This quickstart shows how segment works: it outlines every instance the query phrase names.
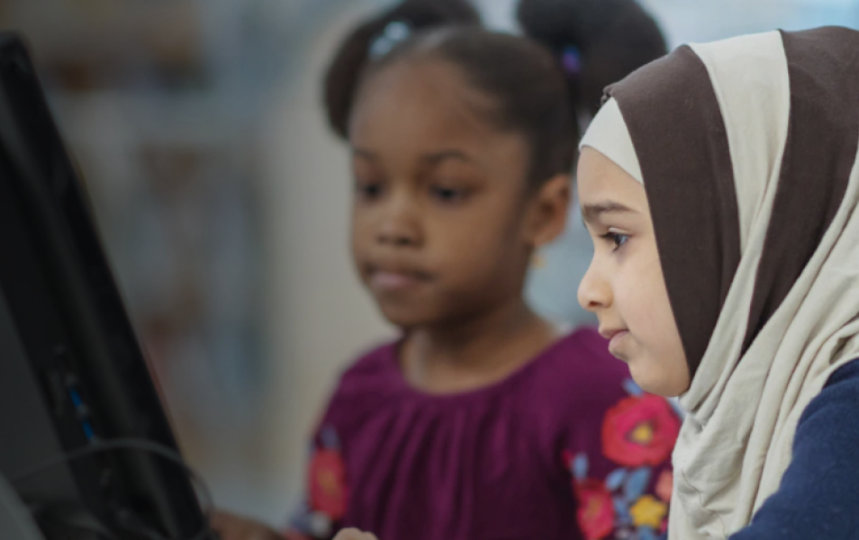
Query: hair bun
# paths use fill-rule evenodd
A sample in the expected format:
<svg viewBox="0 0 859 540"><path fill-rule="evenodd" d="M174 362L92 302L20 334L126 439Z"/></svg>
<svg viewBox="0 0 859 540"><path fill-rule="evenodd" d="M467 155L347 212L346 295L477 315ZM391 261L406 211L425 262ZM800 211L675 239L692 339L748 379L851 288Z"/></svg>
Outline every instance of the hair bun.
<svg viewBox="0 0 859 540"><path fill-rule="evenodd" d="M664 38L655 20L635 0L520 0L516 10L517 19L525 34L550 48L560 62L570 81L572 98L577 109L584 109L592 115L599 108L603 87L622 78L635 69L665 54L667 50Z"/></svg>

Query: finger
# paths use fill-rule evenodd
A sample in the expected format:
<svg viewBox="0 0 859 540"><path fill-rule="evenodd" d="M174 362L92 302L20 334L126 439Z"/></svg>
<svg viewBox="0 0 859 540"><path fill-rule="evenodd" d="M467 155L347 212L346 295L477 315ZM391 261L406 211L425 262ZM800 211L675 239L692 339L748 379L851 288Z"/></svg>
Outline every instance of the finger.
<svg viewBox="0 0 859 540"><path fill-rule="evenodd" d="M334 540L377 540L376 536L371 533L366 533L354 528L348 528L346 529L342 529L334 538Z"/></svg>

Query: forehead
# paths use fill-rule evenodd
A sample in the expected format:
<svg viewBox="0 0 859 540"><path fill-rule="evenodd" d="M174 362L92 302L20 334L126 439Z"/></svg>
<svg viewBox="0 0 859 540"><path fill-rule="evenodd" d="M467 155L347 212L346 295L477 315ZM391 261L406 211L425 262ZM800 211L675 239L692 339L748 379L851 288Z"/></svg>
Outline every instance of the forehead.
<svg viewBox="0 0 859 540"><path fill-rule="evenodd" d="M580 204L584 209L590 205L605 205L609 203L618 203L639 212L648 212L647 198L643 185L636 180L623 169L601 153L591 147L585 146L582 150L578 163L576 179Z"/></svg>
<svg viewBox="0 0 859 540"><path fill-rule="evenodd" d="M451 63L434 59L410 59L396 62L371 75L359 90L350 124L350 140L372 145L400 141L454 144L480 140L486 143L510 134L500 133L489 123L487 115L491 108L491 100L470 86L461 70Z"/></svg>

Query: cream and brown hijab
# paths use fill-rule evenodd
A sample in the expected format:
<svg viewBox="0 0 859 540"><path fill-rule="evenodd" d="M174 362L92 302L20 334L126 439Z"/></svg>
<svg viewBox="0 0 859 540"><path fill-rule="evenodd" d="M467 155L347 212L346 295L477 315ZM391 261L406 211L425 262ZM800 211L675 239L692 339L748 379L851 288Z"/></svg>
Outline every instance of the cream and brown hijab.
<svg viewBox="0 0 859 540"><path fill-rule="evenodd" d="M859 32L835 26L799 32L771 32L682 47L630 75L606 91L621 113L595 117L593 126L610 123L613 115L629 135L650 206L669 297L693 377L691 387L680 399L687 413L674 454L675 484L669 527L671 539L723 538L748 524L754 512L777 487L791 457L792 439L800 415L833 371L859 354ZM586 136L583 142L610 156L624 154L622 138Z"/></svg>

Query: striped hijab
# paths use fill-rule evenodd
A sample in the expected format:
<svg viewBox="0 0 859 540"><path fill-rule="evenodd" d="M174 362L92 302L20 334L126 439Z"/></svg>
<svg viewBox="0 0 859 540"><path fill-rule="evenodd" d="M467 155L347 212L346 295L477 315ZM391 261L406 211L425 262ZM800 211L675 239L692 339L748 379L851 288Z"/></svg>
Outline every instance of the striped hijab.
<svg viewBox="0 0 859 540"><path fill-rule="evenodd" d="M833 26L798 32L771 32L682 47L606 89L620 111L617 123L625 124L648 198L669 297L693 377L689 390L679 400L688 412L674 453L675 487L669 526L671 539L723 538L749 523L754 511L775 491L790 460L793 435L801 413L835 369L859 355L859 32ZM606 155L623 154L623 137L605 138L594 146Z"/></svg>

